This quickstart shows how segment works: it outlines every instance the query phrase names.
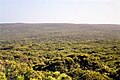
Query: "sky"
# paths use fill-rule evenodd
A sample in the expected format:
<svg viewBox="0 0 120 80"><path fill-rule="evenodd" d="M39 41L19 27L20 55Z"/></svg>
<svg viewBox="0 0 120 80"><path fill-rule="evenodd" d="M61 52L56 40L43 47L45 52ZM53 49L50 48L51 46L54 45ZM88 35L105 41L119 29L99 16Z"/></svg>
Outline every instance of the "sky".
<svg viewBox="0 0 120 80"><path fill-rule="evenodd" d="M120 0L0 0L0 23L79 23L96 24L120 24Z"/></svg>

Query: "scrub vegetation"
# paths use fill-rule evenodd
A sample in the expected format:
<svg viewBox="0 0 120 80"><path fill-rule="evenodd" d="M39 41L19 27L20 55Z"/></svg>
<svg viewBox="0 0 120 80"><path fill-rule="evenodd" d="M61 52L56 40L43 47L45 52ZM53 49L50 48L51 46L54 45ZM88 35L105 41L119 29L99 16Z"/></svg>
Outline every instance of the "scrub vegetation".
<svg viewBox="0 0 120 80"><path fill-rule="evenodd" d="M54 23L48 24L31 24L18 23L14 24L0 24L0 80L120 80L120 25L104 24L52 24Z"/></svg>

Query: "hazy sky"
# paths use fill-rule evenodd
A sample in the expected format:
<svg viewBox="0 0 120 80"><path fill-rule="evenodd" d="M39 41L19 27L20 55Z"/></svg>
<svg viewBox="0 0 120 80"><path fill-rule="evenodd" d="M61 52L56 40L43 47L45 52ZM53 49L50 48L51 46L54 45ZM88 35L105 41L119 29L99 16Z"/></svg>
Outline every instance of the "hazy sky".
<svg viewBox="0 0 120 80"><path fill-rule="evenodd" d="M120 24L120 0L0 0L0 23L7 22L5 23L12 22L26 22L49 23L85 23L103 23L116 24Z"/></svg>

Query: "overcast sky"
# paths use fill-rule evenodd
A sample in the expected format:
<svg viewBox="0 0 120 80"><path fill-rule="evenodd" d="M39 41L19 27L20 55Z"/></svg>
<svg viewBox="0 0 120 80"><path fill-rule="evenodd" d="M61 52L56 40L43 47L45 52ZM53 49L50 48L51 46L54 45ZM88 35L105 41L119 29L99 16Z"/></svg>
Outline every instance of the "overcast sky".
<svg viewBox="0 0 120 80"><path fill-rule="evenodd" d="M0 0L0 23L6 23L10 22L14 23L18 22L29 23L29 22L36 23L89 23L94 24L92 23L106 24L120 24L120 0Z"/></svg>

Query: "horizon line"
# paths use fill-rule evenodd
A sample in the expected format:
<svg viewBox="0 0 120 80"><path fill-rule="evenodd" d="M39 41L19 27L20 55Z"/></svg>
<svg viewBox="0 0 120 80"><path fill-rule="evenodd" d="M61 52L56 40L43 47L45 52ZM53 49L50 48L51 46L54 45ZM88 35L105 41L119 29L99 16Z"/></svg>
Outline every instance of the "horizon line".
<svg viewBox="0 0 120 80"><path fill-rule="evenodd" d="M119 24L115 23L80 23L68 22L0 22L0 24L96 24L97 25L98 24L103 25L101 24L106 25L120 25L120 22Z"/></svg>

